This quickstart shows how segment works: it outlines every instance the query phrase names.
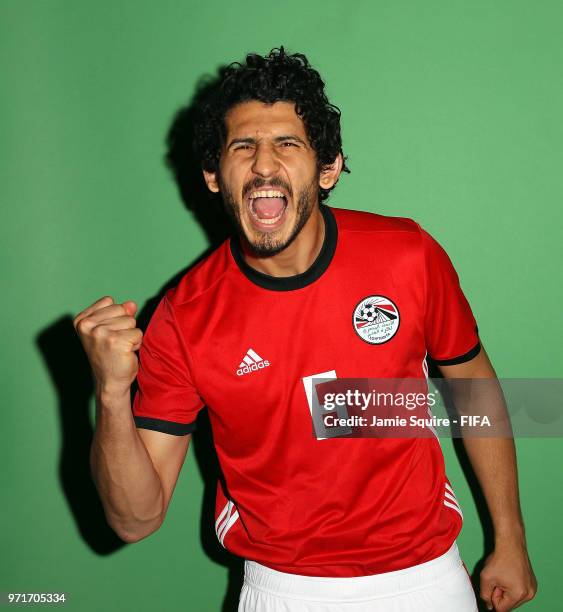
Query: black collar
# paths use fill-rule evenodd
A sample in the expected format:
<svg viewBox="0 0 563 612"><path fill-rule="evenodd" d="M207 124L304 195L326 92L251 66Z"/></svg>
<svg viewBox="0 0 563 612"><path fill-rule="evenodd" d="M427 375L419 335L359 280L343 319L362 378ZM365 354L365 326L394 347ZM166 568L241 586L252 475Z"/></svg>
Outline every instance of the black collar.
<svg viewBox="0 0 563 612"><path fill-rule="evenodd" d="M303 288L317 280L327 269L335 253L337 241L337 223L331 210L328 206L320 204L320 208L325 224L325 234L322 247L317 257L311 266L303 273L287 277L276 277L261 272L253 268L245 261L238 237L230 238L230 250L237 265L244 275L253 283L263 288L276 291L289 291Z"/></svg>

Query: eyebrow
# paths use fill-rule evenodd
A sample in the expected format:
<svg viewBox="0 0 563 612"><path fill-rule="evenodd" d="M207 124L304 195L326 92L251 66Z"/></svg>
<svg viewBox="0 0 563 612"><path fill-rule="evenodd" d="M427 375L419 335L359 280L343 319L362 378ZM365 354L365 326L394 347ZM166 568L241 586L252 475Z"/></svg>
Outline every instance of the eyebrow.
<svg viewBox="0 0 563 612"><path fill-rule="evenodd" d="M279 143L287 141L295 141L307 146L306 142L303 139L296 135L280 135L282 136L275 137L274 140L275 143ZM237 144L256 144L256 139L248 137L250 138L236 138L230 141L226 149L228 149Z"/></svg>

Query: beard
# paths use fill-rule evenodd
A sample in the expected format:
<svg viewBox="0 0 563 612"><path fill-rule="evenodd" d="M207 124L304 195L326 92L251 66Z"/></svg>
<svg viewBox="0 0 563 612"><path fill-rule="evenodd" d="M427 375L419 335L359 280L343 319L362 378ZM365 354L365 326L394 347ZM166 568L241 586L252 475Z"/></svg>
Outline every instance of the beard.
<svg viewBox="0 0 563 612"><path fill-rule="evenodd" d="M314 209L318 188L318 173L310 184L306 185L298 194L296 202L296 220L289 236L284 239L276 235L278 232L264 232L253 238L246 235L241 219L241 206L237 204L233 194L230 190L222 181L219 175L218 180L226 212L234 226L237 233L256 257L271 257L286 249L296 238L309 219ZM274 179L267 182L274 187L284 187L288 193L292 193L288 186L278 180ZM244 189L243 193L247 193L252 189L258 189L266 181L255 181Z"/></svg>

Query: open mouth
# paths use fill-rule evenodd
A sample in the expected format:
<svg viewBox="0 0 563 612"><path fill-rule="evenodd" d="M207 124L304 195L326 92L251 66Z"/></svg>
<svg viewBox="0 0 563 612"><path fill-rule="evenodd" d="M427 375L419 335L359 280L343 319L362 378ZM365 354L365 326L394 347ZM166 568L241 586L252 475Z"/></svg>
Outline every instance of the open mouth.
<svg viewBox="0 0 563 612"><path fill-rule="evenodd" d="M273 189L264 189L252 191L249 195L249 208L252 219L258 226L274 226L280 222L285 212L287 205L287 197L282 191Z"/></svg>

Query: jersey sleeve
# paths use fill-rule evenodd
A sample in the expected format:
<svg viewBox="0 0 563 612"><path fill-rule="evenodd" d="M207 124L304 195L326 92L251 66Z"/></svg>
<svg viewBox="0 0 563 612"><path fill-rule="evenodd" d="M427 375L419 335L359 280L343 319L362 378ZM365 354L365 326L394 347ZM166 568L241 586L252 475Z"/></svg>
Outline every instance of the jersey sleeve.
<svg viewBox="0 0 563 612"><path fill-rule="evenodd" d="M427 353L434 363L441 365L456 365L473 359L481 350L477 325L469 304L460 286L459 279L450 259L445 251L433 237L421 228L425 259L426 289L424 321Z"/></svg>
<svg viewBox="0 0 563 612"><path fill-rule="evenodd" d="M186 435L195 430L195 420L199 411L204 405L195 387L190 370L190 358L175 317L170 301L164 296L151 318L139 352L139 368L137 378L138 389L133 402L133 417L137 427L175 435Z"/></svg>

